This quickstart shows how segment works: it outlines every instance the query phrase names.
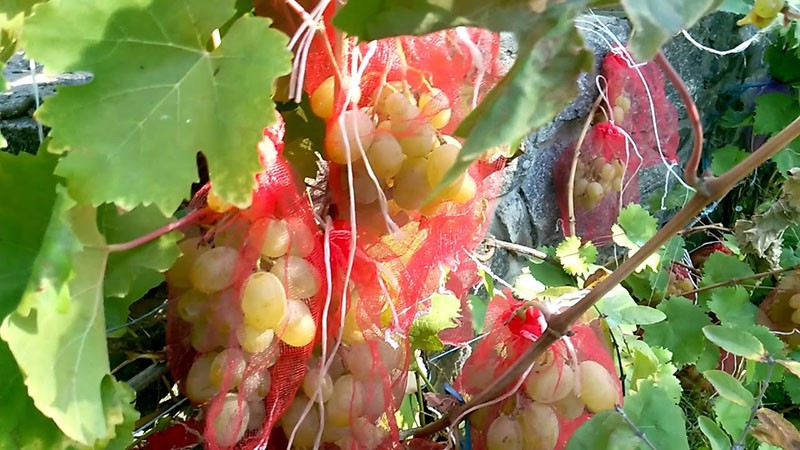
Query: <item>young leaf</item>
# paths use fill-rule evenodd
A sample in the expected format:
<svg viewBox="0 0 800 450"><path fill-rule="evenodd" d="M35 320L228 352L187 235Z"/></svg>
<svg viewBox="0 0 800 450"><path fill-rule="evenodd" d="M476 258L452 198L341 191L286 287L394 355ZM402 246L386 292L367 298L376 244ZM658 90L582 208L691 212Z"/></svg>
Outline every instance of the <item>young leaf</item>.
<svg viewBox="0 0 800 450"><path fill-rule="evenodd" d="M568 442L566 450L606 450L610 449L621 450L633 450L637 449L641 441L617 412L608 410L595 414L575 431Z"/></svg>
<svg viewBox="0 0 800 450"><path fill-rule="evenodd" d="M461 304L458 298L451 294L444 294L434 293L431 297L430 304L430 308L428 312L416 318L412 324L409 334L409 339L412 347L426 351L438 351L444 348L443 344L438 336L440 331L458 326L457 319L461 317L460 309Z"/></svg>
<svg viewBox="0 0 800 450"><path fill-rule="evenodd" d="M712 154L711 171L714 176L719 176L727 172L740 162L747 158L748 153L735 146L729 145L715 150Z"/></svg>
<svg viewBox="0 0 800 450"><path fill-rule="evenodd" d="M629 249L629 256L634 255L641 247L648 240L657 232L657 221L644 208L637 204L630 204L620 212L617 223L612 226L612 239L616 244ZM654 271L658 271L658 267L660 262L660 256L657 252L647 258L636 270L637 273L645 269L644 268L649 267Z"/></svg>
<svg viewBox="0 0 800 450"><path fill-rule="evenodd" d="M172 213L189 193L190 184L196 181L196 153L201 150L207 158L210 174L220 197L238 206L248 207L255 182L253 175L260 169L256 147L264 126L274 123L273 80L291 70L286 35L269 28L269 20L244 16L231 25L217 49L208 50L211 32L235 15L234 0L164 1L125 0L87 3L80 0L65 0L39 5L24 27L23 40L28 53L53 71L92 71L93 82L80 86L65 86L37 112L37 118L52 128L50 151L68 154L59 164L56 172L67 179L70 194L79 201L96 205L113 202L127 210L141 204L155 204L167 215ZM70 45L52 46L52 42L67 41Z"/></svg>
<svg viewBox="0 0 800 450"><path fill-rule="evenodd" d="M570 236L560 243L556 250L556 255L559 259L565 271L569 274L576 276L588 274L589 266L595 262L597 255L597 249L590 241L582 245L580 238L574 236Z"/></svg>
<svg viewBox="0 0 800 450"><path fill-rule="evenodd" d="M713 343L725 350L733 354L752 360L761 360L765 354L765 349L761 342L748 332L736 329L714 325L709 325L702 328L704 335Z"/></svg>
<svg viewBox="0 0 800 450"><path fill-rule="evenodd" d="M660 322L668 318L663 312L657 309L637 304L627 291L620 286L615 286L612 290L600 299L596 306L601 313L605 315L610 326L629 325L648 325Z"/></svg>
<svg viewBox="0 0 800 450"><path fill-rule="evenodd" d="M741 383L735 378L726 372L719 370L709 370L702 373L706 378L714 387L719 395L741 406L748 407L752 407L755 399L752 393L743 387Z"/></svg>
<svg viewBox="0 0 800 450"><path fill-rule="evenodd" d="M574 286L576 282L559 266L546 261L529 261L528 266L529 271L532 276L547 287Z"/></svg>
<svg viewBox="0 0 800 450"><path fill-rule="evenodd" d="M745 425L750 416L751 408L740 406L722 397L718 397L714 402L714 411L717 421L728 434L737 438L743 433Z"/></svg>
<svg viewBox="0 0 800 450"><path fill-rule="evenodd" d="M703 268L704 274L703 278L700 283L701 287L731 280L736 278L740 278L754 275L752 268L747 264L739 260L738 256L730 255L720 252L714 252L708 258Z"/></svg>
<svg viewBox="0 0 800 450"><path fill-rule="evenodd" d="M469 295L468 299L471 310L473 329L477 335L478 334L482 333L485 319L488 302L479 296L473 295Z"/></svg>
<svg viewBox="0 0 800 450"><path fill-rule="evenodd" d="M698 416L698 424L702 432L708 439L711 445L711 450L730 450L731 446L730 438L728 436L713 420L705 416Z"/></svg>
<svg viewBox="0 0 800 450"><path fill-rule="evenodd" d="M719 319L722 325L736 327L748 327L753 325L756 320L757 307L750 302L750 295L744 287L740 286L731 286L714 289L711 294L711 299L708 303L709 308Z"/></svg>
<svg viewBox="0 0 800 450"><path fill-rule="evenodd" d="M648 381L644 381L639 387L637 392L627 397L625 401L624 410L631 420L645 435L656 448L667 448L677 450L689 449L686 433L684 414L681 409L665 390Z"/></svg>
<svg viewBox="0 0 800 450"><path fill-rule="evenodd" d="M678 297L673 297L661 302L658 306L658 310L662 311L667 317L666 321L651 325L643 326L645 342L652 346L661 346L673 352L673 362L679 367L697 362L706 344L702 332L704 326L710 325L711 321L707 314L699 307L692 304L689 300Z"/></svg>

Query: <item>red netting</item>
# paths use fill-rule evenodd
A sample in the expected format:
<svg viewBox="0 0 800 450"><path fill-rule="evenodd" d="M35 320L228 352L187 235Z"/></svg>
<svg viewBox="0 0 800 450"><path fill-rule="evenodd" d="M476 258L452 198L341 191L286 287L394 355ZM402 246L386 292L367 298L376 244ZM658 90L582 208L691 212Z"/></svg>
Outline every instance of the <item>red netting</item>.
<svg viewBox="0 0 800 450"><path fill-rule="evenodd" d="M576 234L583 239L591 241L596 245L604 245L611 242L611 229L617 218L621 208L630 203L639 202L639 185L637 173L641 160L631 146L620 128L609 122L603 122L591 127L579 152L573 184L570 188L570 176L575 153L575 144L562 154L554 169L554 180L564 233L570 235L570 214L568 198L571 189L573 196L573 206Z"/></svg>
<svg viewBox="0 0 800 450"><path fill-rule="evenodd" d="M665 92L664 77L661 71L654 63L634 64L625 49L612 49L603 60L601 70L607 84L607 96L616 124L628 132L637 145L642 156L642 167L646 168L664 164L673 164L678 162L677 153L679 143L677 110L667 98Z"/></svg>
<svg viewBox="0 0 800 450"><path fill-rule="evenodd" d="M497 442L495 436L505 435L522 443L522 447L547 450L564 449L574 431L591 416L591 412L611 408L622 399L621 386L608 348L595 321L576 325L572 329L573 335L554 344L539 360L515 391L515 385L496 403L474 412L469 416L473 448L479 450L487 448L487 441ZM539 310L532 307L524 308L524 303L514 299L508 291L495 297L489 304L485 321L487 335L467 361L455 386L468 398L480 392L505 372L542 333L547 324ZM584 389L587 380L591 380L591 389Z"/></svg>
<svg viewBox="0 0 800 450"><path fill-rule="evenodd" d="M273 426L288 407L303 379L326 292L321 240L308 203L287 162L279 155L283 124L264 131L267 138L259 145L266 170L258 175L251 208L241 211L219 203L206 186L193 202L196 207L208 200L209 207L223 212L209 216L181 245L184 254L167 274L170 292L167 356L172 373L184 394L195 403L203 406L205 424L204 437L208 449L228 448L249 449L265 444Z"/></svg>

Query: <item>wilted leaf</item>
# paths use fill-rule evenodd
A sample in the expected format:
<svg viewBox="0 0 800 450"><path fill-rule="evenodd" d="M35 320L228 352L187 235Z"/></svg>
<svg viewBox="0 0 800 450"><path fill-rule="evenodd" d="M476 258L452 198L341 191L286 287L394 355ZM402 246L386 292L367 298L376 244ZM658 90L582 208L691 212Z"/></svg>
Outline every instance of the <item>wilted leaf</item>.
<svg viewBox="0 0 800 450"><path fill-rule="evenodd" d="M800 448L800 434L795 426L784 418L781 414L767 408L760 408L756 415L758 422L752 429L752 435L760 441L784 449L796 449Z"/></svg>

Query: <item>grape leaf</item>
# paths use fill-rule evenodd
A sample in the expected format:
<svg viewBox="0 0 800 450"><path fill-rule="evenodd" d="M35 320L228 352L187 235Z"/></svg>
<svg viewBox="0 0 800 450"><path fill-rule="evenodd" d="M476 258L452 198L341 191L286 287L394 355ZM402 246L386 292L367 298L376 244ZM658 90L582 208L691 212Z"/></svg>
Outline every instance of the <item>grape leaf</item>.
<svg viewBox="0 0 800 450"><path fill-rule="evenodd" d="M660 322L666 319L666 315L661 311L657 309L637 304L627 291L620 286L616 286L600 299L596 305L597 309L605 316L609 326L630 325L648 325Z"/></svg>
<svg viewBox="0 0 800 450"><path fill-rule="evenodd" d="M6 82L4 78L0 72L0 94L1 94L6 91ZM2 134L1 132L0 135L0 149L6 148L8 145L7 141ZM0 34L3 31L0 27ZM2 67L2 64L0 64L0 67ZM2 62L1 58L0 62ZM1 46L0 49L2 48Z"/></svg>
<svg viewBox="0 0 800 450"><path fill-rule="evenodd" d="M637 391L625 399L624 410L631 420L645 435L656 448L667 448L676 450L689 449L686 433L684 414L681 409L665 389L658 387L651 382L643 381Z"/></svg>
<svg viewBox="0 0 800 450"><path fill-rule="evenodd" d="M624 208L620 212L617 223L612 226L612 238L613 242L629 250L628 257L633 256L641 247L648 240L657 232L657 220L653 217L641 206L637 204L630 204ZM654 271L658 271L660 260L660 256L657 252L647 258L636 270L637 273L648 267Z"/></svg>
<svg viewBox="0 0 800 450"><path fill-rule="evenodd" d="M650 347L644 341L636 339L626 339L627 348L629 349L633 366L633 370L631 374L631 390L637 390L642 382L646 381L665 391L676 403L682 395L682 388L679 381L675 375L677 369L672 363L672 352L660 347Z"/></svg>
<svg viewBox="0 0 800 450"><path fill-rule="evenodd" d="M457 319L461 317L460 310L461 304L458 298L451 294L444 294L434 293L431 297L429 310L425 313L415 318L409 333L409 339L412 347L426 351L438 351L444 348L443 344L437 335L443 330L458 326Z"/></svg>
<svg viewBox="0 0 800 450"><path fill-rule="evenodd" d="M730 438L728 436L713 420L705 416L698 416L698 424L704 435L708 438L711 445L711 450L730 450L731 446Z"/></svg>
<svg viewBox="0 0 800 450"><path fill-rule="evenodd" d="M719 370L708 370L702 373L706 378L714 387L720 396L729 400L735 404L749 408L753 406L755 399L752 393L746 389L742 385L738 380L726 372Z"/></svg>
<svg viewBox="0 0 800 450"><path fill-rule="evenodd" d="M764 356L765 352L763 344L751 334L743 330L715 325L709 325L702 328L704 335L713 343L732 354L744 357L748 359L759 360Z"/></svg>
<svg viewBox="0 0 800 450"><path fill-rule="evenodd" d="M754 116L754 132L761 134L771 134L779 132L795 118L800 115L800 105L795 97L780 93L767 93L757 97L755 101L756 106Z"/></svg>
<svg viewBox="0 0 800 450"><path fill-rule="evenodd" d="M67 436L81 444L90 446L113 437L116 423L107 421L107 412L103 405L101 384L110 372L106 342L103 309L103 277L108 255L104 240L97 227L95 209L82 205L73 206L63 189L59 189L52 220L44 238L44 242L22 302L16 311L7 316L0 327L0 337L7 342L25 377L25 384L38 409L54 420ZM53 275L50 265L54 262L68 263L71 270ZM60 246L66 246L66 251L55 256L51 253Z"/></svg>
<svg viewBox="0 0 800 450"><path fill-rule="evenodd" d="M739 163L748 157L749 154L735 146L729 145L715 150L712 154L712 161L710 167L711 172L715 176L719 176L727 172Z"/></svg>
<svg viewBox="0 0 800 450"><path fill-rule="evenodd" d="M746 289L741 286L715 288L711 294L711 299L708 303L709 309L719 318L722 325L737 327L749 327L755 323L756 317L757 307L750 302L750 296Z"/></svg>
<svg viewBox="0 0 800 450"><path fill-rule="evenodd" d="M686 299L679 297L673 297L659 303L658 309L667 315L666 321L650 325L643 326L645 342L652 346L661 346L673 352L673 361L676 366L680 367L686 364L691 364L697 361L706 344L702 332L704 326L710 325L710 319L703 310Z"/></svg>
<svg viewBox="0 0 800 450"><path fill-rule="evenodd" d="M125 383L113 380L111 377L106 377L103 381L102 388L103 404L104 408L107 412L109 426L114 427L113 437L106 442L102 442L98 447L102 447L106 450L124 450L129 449L133 441L133 434L137 421L140 416L134 405L136 394L132 387Z"/></svg>
<svg viewBox="0 0 800 450"><path fill-rule="evenodd" d="M52 128L50 151L67 154L55 171L66 178L71 195L78 201L96 205L113 202L129 210L140 204L155 204L166 214L171 214L189 193L190 184L196 180L196 153L201 150L207 158L210 174L220 197L238 206L248 207L259 166L256 144L261 139L263 127L276 121L271 99L274 78L290 71L286 36L270 28L268 19L244 16L231 25L218 48L208 51L211 32L236 13L233 0L127 0L87 3L81 0L64 0L38 5L23 31L23 42L31 55L53 71L91 71L95 78L87 85L63 87L37 111L36 118ZM72 42L70 46L53 46L58 41Z"/></svg>
<svg viewBox="0 0 800 450"><path fill-rule="evenodd" d="M757 413L758 423L753 427L752 434L755 438L764 443L770 444L781 449L795 448L800 448L800 434L795 426L787 420L779 413L767 408L760 408Z"/></svg>
<svg viewBox="0 0 800 450"><path fill-rule="evenodd" d="M717 397L714 402L714 410L717 421L728 434L735 437L741 436L744 430L745 424L749 418L751 410L750 408L738 405L723 397Z"/></svg>
<svg viewBox="0 0 800 450"><path fill-rule="evenodd" d="M661 0L621 0L628 17L634 25L634 31L631 37L630 47L634 57L640 61L646 61L654 57L661 46L683 29L687 29L705 15L711 12L720 4L722 0L675 0L666 2Z"/></svg>
<svg viewBox="0 0 800 450"><path fill-rule="evenodd" d="M24 24L25 19L31 12L34 5L45 0L4 0L0 5L0 63L7 61L14 53L17 50L18 38ZM0 76L0 93L5 89L2 86L2 76ZM4 146L0 144L0 149ZM1 141L3 136L0 136Z"/></svg>
<svg viewBox="0 0 800 450"><path fill-rule="evenodd" d="M476 295L470 294L468 298L471 312L473 329L477 335L482 333L488 304L486 300Z"/></svg>
<svg viewBox="0 0 800 450"><path fill-rule="evenodd" d="M525 300L533 300L548 288L545 285L534 277L530 272L529 268L526 267L522 269L522 273L517 277L514 283L514 291L516 296Z"/></svg>
<svg viewBox="0 0 800 450"><path fill-rule="evenodd" d="M528 268L532 276L547 287L572 286L575 284L574 280L559 266L546 261L541 261L531 260L528 264ZM555 255L554 251L552 256Z"/></svg>
<svg viewBox="0 0 800 450"><path fill-rule="evenodd" d="M0 410L0 450L39 449L55 449L64 448L67 440L53 421L45 416L38 410L29 396L23 381L23 376L6 343L0 340L0 381L0 402L3 406Z"/></svg>
<svg viewBox="0 0 800 450"><path fill-rule="evenodd" d="M608 410L593 415L574 432L566 446L566 450L636 450L641 442L621 416L614 411Z"/></svg>
<svg viewBox="0 0 800 450"><path fill-rule="evenodd" d="M598 253L596 247L590 242L586 242L582 246L581 239L575 236L570 236L560 243L556 250L556 255L559 259L565 271L569 274L577 276L582 275L587 275L589 271L589 265L594 264Z"/></svg>
<svg viewBox="0 0 800 450"><path fill-rule="evenodd" d="M729 255L721 252L714 252L707 259L703 267L703 271L704 275L699 286L706 286L731 280L737 278L752 276L754 273L749 265L739 260L737 256L733 255Z"/></svg>

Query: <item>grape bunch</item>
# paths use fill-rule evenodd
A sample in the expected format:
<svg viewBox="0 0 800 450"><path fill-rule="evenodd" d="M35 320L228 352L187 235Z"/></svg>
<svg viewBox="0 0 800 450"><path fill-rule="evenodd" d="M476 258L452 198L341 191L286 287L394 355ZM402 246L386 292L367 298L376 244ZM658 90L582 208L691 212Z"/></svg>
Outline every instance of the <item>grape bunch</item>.
<svg viewBox="0 0 800 450"><path fill-rule="evenodd" d="M232 220L215 235L212 242L202 237L188 237L179 244L182 254L166 274L172 295L176 297L176 310L179 317L191 326L190 343L198 355L189 369L183 387L188 398L195 404L204 404L221 395L223 401L211 405L211 418L217 445L227 447L235 445L247 431L260 429L266 416L264 399L269 392L272 380L269 370L280 356L279 342L292 347L304 347L312 343L316 335L316 322L305 300L317 295L323 285L319 272L306 258L313 252L316 244L313 231L302 221L272 217L253 222ZM255 242L261 242L254 267L243 268L243 251Z"/></svg>
<svg viewBox="0 0 800 450"><path fill-rule="evenodd" d="M586 162L582 159L578 160L573 188L573 196L576 207L586 210L592 210L608 195L616 195L622 190L625 173L625 165L619 160L608 161L600 156L596 156Z"/></svg>
<svg viewBox="0 0 800 450"><path fill-rule="evenodd" d="M697 288L688 269L683 266L674 264L670 267L669 274L669 278L667 286L667 296L680 296Z"/></svg>
<svg viewBox="0 0 800 450"><path fill-rule="evenodd" d="M613 375L600 363L590 360L583 361L574 366L569 364L564 354L557 356L551 348L540 360L525 382L523 392L517 396L517 404L511 411L505 410L490 423L486 433L487 450L552 450L557 446L560 430L560 423L577 419L587 411L594 413L614 408L620 401L617 383Z"/></svg>
<svg viewBox="0 0 800 450"><path fill-rule="evenodd" d="M791 317L791 321L795 324L800 324L800 293L791 296L788 302L793 311Z"/></svg>
<svg viewBox="0 0 800 450"><path fill-rule="evenodd" d="M447 95L435 87L427 87L421 92L414 93L407 83L396 81L382 84L377 90L369 106L343 111L339 117L334 117L334 80L332 76L322 83L311 95L311 107L315 114L331 122L325 138L326 157L335 164L345 165L349 159L353 164L353 180L354 196L357 203L367 205L375 203L379 197L379 189L386 193L392 211L418 211L424 215L435 214L445 202L465 203L473 199L477 190L476 180L466 172L443 188L430 202L422 204L442 181L446 172L454 165L461 149L461 142L452 136L441 133L441 129L448 125L452 113ZM343 171L343 184L347 187L347 172Z"/></svg>

